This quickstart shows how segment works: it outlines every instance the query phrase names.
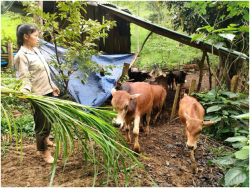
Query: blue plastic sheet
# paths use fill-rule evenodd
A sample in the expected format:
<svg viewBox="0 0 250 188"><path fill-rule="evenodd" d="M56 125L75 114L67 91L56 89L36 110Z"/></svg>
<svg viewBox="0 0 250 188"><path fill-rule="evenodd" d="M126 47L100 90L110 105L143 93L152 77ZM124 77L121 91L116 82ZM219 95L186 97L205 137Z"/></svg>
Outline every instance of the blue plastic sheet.
<svg viewBox="0 0 250 188"><path fill-rule="evenodd" d="M83 86L81 79L85 77L85 74L79 70L78 70L71 75L68 88L70 94L75 98L77 102L87 106L101 106L111 95L111 88L114 87L116 83L120 76L121 76L124 62L130 63L133 58L135 54L118 54L108 55L104 54L99 56L92 56L91 60L94 61L100 65L113 65L120 66L110 71L111 75L100 76L100 73L96 73L92 72L87 79L87 81ZM55 55L54 45L45 41L41 40L39 41L44 44L40 48L42 54L46 60L51 60L51 55ZM58 71L52 66L50 66L52 79L57 85L58 81L53 78L55 78L53 74L58 74ZM58 46L58 55L62 55L66 49Z"/></svg>

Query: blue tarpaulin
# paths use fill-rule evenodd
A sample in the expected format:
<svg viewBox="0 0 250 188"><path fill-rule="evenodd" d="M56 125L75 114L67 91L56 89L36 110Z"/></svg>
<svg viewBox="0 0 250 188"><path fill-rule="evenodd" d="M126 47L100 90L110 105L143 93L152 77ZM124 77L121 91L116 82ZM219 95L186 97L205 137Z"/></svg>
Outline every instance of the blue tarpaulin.
<svg viewBox="0 0 250 188"><path fill-rule="evenodd" d="M87 79L87 82L84 84L82 84L81 79L85 77L85 74L79 70L78 70L71 75L70 78L68 89L71 95L75 98L77 102L87 106L99 106L103 104L111 95L111 88L114 87L116 83L120 76L121 76L124 62L130 63L133 58L135 54L119 54L107 55L103 54L98 56L92 56L91 60L101 65L115 65L119 67L113 69L113 71L109 70L111 75L100 76L100 73L96 73L92 72ZM45 41L41 40L39 41L44 44L40 48L42 54L47 61L51 59L51 55L55 55L55 50L54 45ZM58 84L58 81L54 79L54 74L58 75L58 71L54 67L50 65L51 71L51 76L54 82ZM62 55L66 49L58 46L58 55Z"/></svg>

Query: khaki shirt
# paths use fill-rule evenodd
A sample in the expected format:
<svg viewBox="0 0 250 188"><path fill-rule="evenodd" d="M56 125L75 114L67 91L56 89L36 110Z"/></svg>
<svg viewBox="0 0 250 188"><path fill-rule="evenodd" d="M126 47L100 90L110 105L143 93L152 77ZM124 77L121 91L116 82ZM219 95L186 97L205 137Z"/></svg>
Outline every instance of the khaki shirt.
<svg viewBox="0 0 250 188"><path fill-rule="evenodd" d="M22 80L23 87L22 85L21 92L25 89L29 90L29 91L38 95L44 95L53 92L53 90L58 89L52 81L50 75L50 70L48 65L46 61L40 52L37 48L33 48L35 52L33 52L26 48L22 46L18 52L15 56L14 59L14 63L17 69L18 73L18 79Z"/></svg>

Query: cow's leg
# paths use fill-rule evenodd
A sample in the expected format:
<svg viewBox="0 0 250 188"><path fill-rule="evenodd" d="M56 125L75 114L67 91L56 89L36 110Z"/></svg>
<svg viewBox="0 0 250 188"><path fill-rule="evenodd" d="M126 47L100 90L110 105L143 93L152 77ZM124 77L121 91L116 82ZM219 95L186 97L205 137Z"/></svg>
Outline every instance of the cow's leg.
<svg viewBox="0 0 250 188"><path fill-rule="evenodd" d="M159 116L160 112L161 113L164 102L163 100L160 105L158 107L158 112L154 118L153 123L154 125L156 121L158 116Z"/></svg>
<svg viewBox="0 0 250 188"><path fill-rule="evenodd" d="M143 132L144 130L143 124L144 120L143 121L143 116L142 116L140 121L139 128L140 132Z"/></svg>
<svg viewBox="0 0 250 188"><path fill-rule="evenodd" d="M139 153L140 151L139 140L138 142L139 134L139 128L140 120L140 116L137 115L134 120L134 123L133 134L135 138L134 149L135 152Z"/></svg>
<svg viewBox="0 0 250 188"><path fill-rule="evenodd" d="M125 121L124 124L125 124L124 127L125 125L126 135L126 141L129 145L131 142L130 129L130 124Z"/></svg>
<svg viewBox="0 0 250 188"><path fill-rule="evenodd" d="M147 124L145 132L146 135L149 135L149 127L150 117L152 109L149 109L151 110L147 112L147 116L146 121L147 119Z"/></svg>

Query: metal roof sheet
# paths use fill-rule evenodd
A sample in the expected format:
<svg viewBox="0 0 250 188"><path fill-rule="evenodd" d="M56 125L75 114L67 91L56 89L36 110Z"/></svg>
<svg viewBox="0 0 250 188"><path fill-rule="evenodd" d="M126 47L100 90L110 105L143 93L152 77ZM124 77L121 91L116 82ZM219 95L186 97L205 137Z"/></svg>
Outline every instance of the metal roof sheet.
<svg viewBox="0 0 250 188"><path fill-rule="evenodd" d="M225 54L230 54L230 56L241 56L241 58L245 59L249 59L249 57L245 54L237 51L226 49L228 48L223 47L215 48L214 46L212 50L212 44L207 42L205 42L198 40L191 42L192 37L164 27L155 24L148 20L135 15L130 14L125 11L117 6L112 4L113 5L109 7L107 3L103 3L97 2L98 5L105 8L109 10L115 14L129 21L156 33L167 37L193 47L201 49L205 49L209 52L211 53L213 51L215 55L219 55L220 53Z"/></svg>

